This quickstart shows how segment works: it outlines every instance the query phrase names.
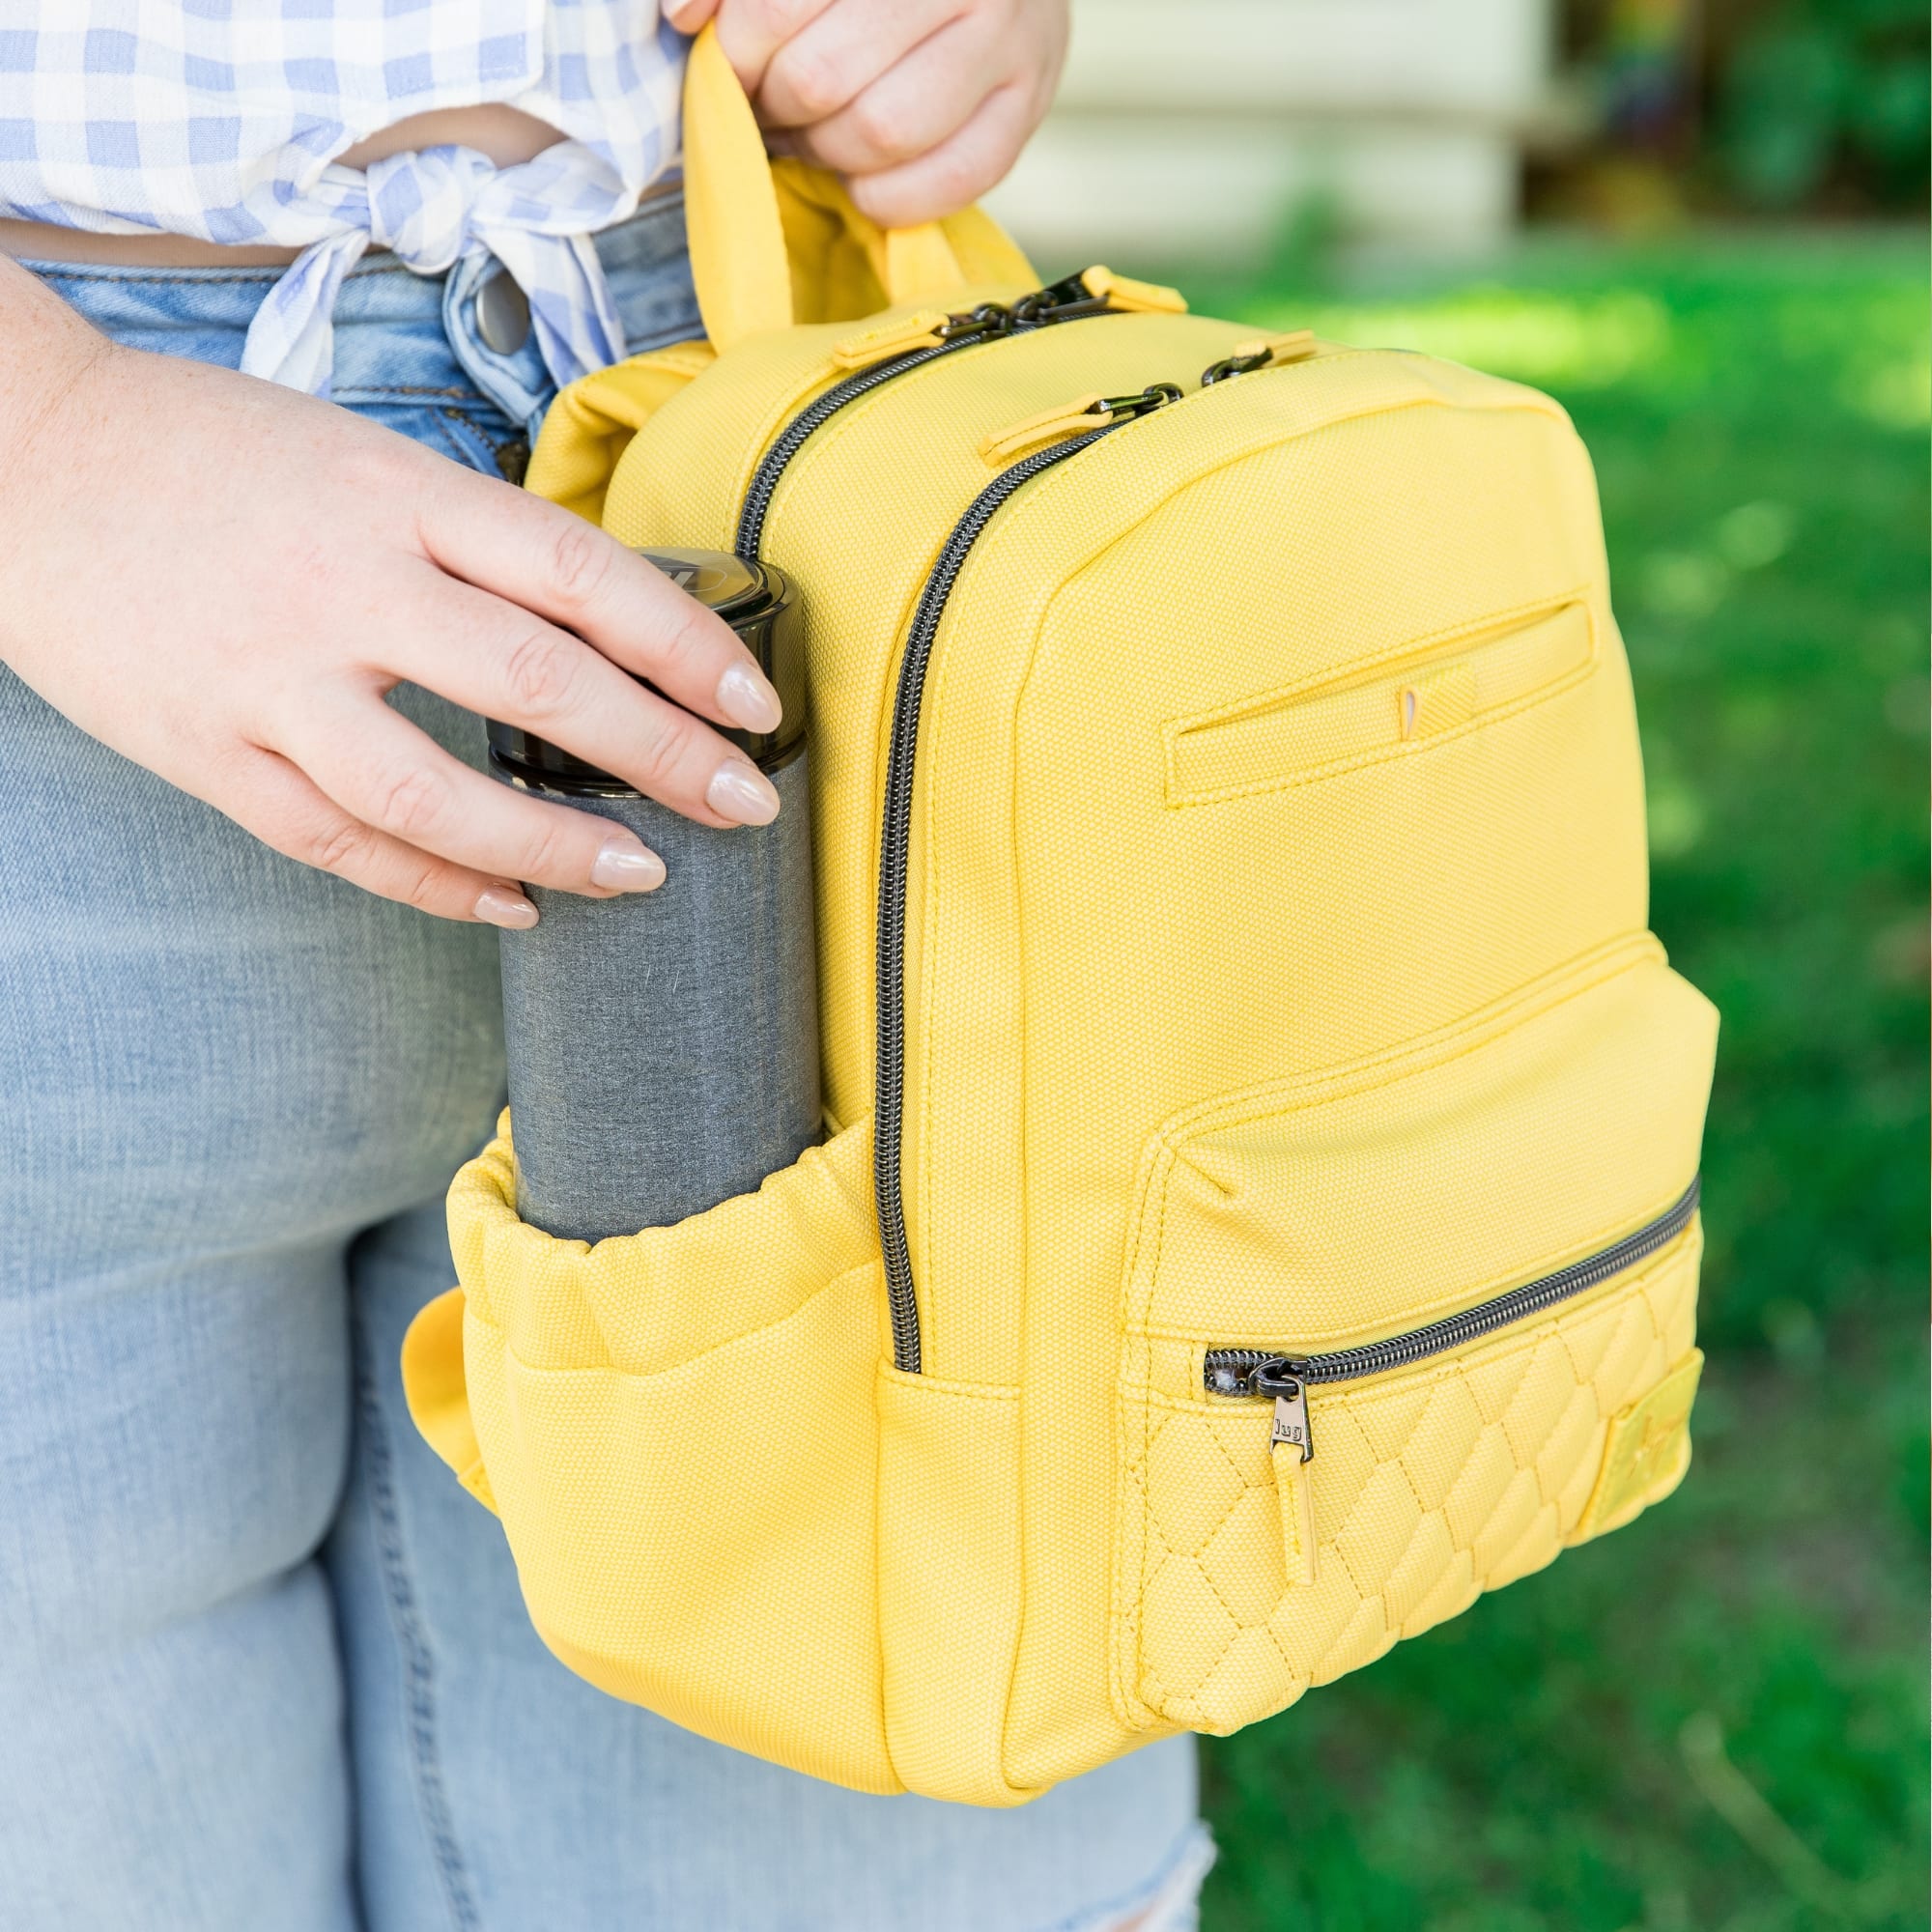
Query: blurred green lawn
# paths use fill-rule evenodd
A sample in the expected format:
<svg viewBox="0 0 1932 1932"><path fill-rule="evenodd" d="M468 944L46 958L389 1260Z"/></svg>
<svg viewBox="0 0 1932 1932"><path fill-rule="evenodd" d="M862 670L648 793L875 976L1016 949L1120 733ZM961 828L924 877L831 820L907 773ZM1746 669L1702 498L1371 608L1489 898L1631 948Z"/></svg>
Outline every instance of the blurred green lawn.
<svg viewBox="0 0 1932 1932"><path fill-rule="evenodd" d="M1266 1723L1207 1747L1208 1804L1223 1851L1204 1907L1208 1932L1760 1932L1926 1924L1926 1218L1927 260L1910 237L1702 239L1642 253L1545 242L1510 264L1503 280L1318 294L1292 269L1248 286L1189 288L1199 309L1365 342L1422 348L1545 386L1570 407L1599 467L1617 610L1634 668L1648 772L1658 933L1724 1016L1706 1157L1705 1377L1691 1477L1671 1502Z"/></svg>

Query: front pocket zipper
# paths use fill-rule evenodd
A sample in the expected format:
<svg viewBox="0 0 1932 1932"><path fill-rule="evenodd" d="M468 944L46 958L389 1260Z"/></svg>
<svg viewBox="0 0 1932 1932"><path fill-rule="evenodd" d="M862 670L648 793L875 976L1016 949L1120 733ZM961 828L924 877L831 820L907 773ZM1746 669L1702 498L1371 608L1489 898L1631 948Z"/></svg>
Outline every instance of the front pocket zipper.
<svg viewBox="0 0 1932 1932"><path fill-rule="evenodd" d="M1296 1464L1309 1463L1315 1454L1307 1403L1308 1387L1357 1380L1460 1350L1495 1332L1609 1282L1676 1239L1690 1223L1698 1208L1700 1181L1695 1178L1671 1208L1634 1233L1599 1253L1433 1323L1370 1344L1311 1355L1256 1349L1229 1348L1208 1350L1204 1357L1204 1382L1208 1394L1230 1398L1273 1397L1274 1410L1271 1449L1297 1449Z"/></svg>

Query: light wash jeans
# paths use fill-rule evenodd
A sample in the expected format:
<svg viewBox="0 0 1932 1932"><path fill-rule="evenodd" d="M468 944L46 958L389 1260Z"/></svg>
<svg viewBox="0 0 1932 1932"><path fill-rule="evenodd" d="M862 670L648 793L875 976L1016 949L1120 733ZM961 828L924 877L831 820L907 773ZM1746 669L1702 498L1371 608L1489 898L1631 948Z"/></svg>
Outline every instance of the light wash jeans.
<svg viewBox="0 0 1932 1932"><path fill-rule="evenodd" d="M551 1658L526 1623L503 1537L417 1438L402 1405L397 1351L410 1317L452 1279L440 1198L453 1169L486 1137L503 1090L495 931L425 918L270 853L225 818L90 740L0 668L0 1924L12 1932L1018 1932L1109 1926L1142 1909L1162 1932L1189 1924L1207 1840L1196 1819L1192 1741L1161 1743L1010 1813L857 1796L717 1747L589 1689ZM473 337L474 268L432 283L379 256L349 277L337 315L336 400L484 471L548 400L533 352L497 357ZM122 341L232 366L272 271L45 270L67 299ZM678 204L668 198L604 239L614 293L635 347L696 331ZM480 757L480 726L441 701L408 694L410 713L466 757Z"/></svg>

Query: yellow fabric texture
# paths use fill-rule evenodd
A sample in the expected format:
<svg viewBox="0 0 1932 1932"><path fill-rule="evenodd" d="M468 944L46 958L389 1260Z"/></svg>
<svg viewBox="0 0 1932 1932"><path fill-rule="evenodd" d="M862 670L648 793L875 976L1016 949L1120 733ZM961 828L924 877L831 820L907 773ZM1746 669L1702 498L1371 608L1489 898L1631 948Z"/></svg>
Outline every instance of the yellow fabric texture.
<svg viewBox="0 0 1932 1932"><path fill-rule="evenodd" d="M885 381L810 436L772 496L761 552L801 585L807 638L828 1143L760 1188L683 1224L584 1247L519 1223L508 1132L457 1179L449 1214L462 1287L419 1319L404 1369L423 1433L504 1524L536 1627L572 1668L706 1735L853 1788L1010 1805L1163 1732L1252 1722L1666 1495L1688 1464L1699 1229L1578 1297L1444 1357L1308 1393L1312 1462L1278 1463L1267 1403L1205 1393L1207 1350L1324 1350L1405 1333L1600 1252L1664 1212L1695 1176L1717 1020L1649 935L1640 756L1588 460L1559 407L1530 390L1426 357L1330 345L1201 386L1251 333L1139 296L1122 311L973 345ZM1032 286L998 247L955 249L958 288L887 291L876 247L829 189L785 202L791 321L746 326L775 287L712 206L711 353L680 372L644 357L589 380L553 411L531 473L628 543L730 547L750 474L796 411L851 370L839 347ZM990 477L983 442L1083 395L1128 395L1164 381L1185 393L1028 481L983 527L952 586L923 686L906 903L904 1185L923 1373L894 1368L870 1180L876 883L887 737L907 625L946 537ZM701 42L693 88L723 86Z"/></svg>

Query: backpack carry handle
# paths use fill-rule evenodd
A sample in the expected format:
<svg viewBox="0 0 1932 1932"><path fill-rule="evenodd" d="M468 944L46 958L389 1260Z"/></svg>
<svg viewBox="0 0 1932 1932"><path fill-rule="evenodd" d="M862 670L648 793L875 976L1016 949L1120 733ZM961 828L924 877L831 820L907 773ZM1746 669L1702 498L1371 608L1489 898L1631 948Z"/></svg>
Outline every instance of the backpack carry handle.
<svg viewBox="0 0 1932 1932"><path fill-rule="evenodd" d="M683 97L686 211L693 276L707 336L721 353L746 338L804 323L850 320L982 284L1033 284L1037 278L1029 262L992 220L975 206L944 219L902 230L883 230L857 210L835 174L789 158L768 160L749 99L707 23L691 47Z"/></svg>

